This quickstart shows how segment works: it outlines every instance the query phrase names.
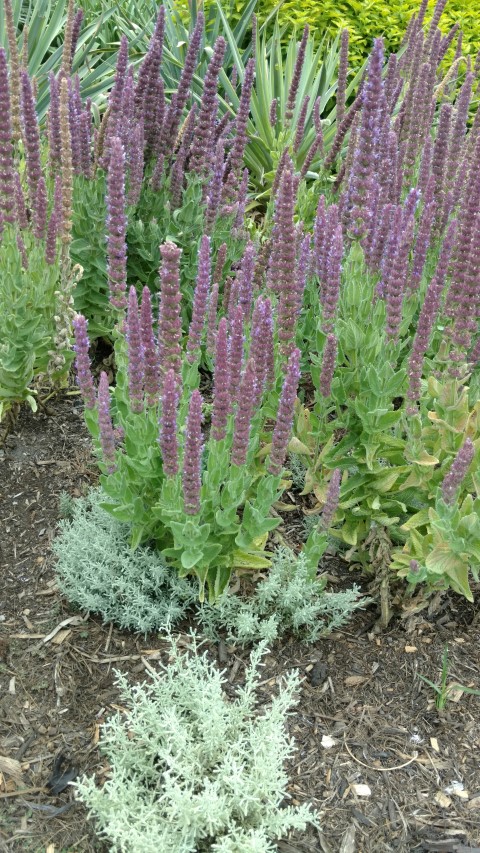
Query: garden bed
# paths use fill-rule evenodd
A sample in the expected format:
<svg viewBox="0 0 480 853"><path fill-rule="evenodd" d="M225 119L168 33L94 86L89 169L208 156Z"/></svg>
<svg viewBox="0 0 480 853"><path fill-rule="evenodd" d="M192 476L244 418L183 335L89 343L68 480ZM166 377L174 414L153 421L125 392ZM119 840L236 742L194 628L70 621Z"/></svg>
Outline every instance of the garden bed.
<svg viewBox="0 0 480 853"><path fill-rule="evenodd" d="M264 674L258 695L267 703L282 674L295 667L305 676L298 705L288 724L298 748L289 768L289 794L293 802L310 802L319 815L321 828L279 842L282 853L307 851L377 853L384 851L439 851L457 853L480 848L479 698L454 692L441 714L435 707L433 691L418 675L440 682L443 649L448 642L450 669L448 681L478 687L479 609L454 594L446 595L433 616L424 611L406 622L396 616L385 631L378 632L376 606L357 612L346 628L308 647L289 637L273 646L264 661ZM60 396L48 402L48 413L34 415L24 408L0 453L0 500L2 595L0 610L0 757L0 849L7 851L102 851L102 847L69 785L55 794L75 773L95 773L101 785L109 771L98 750L99 726L115 709L119 701L113 673L118 668L136 682L149 678L158 661L165 660L167 643L156 634L138 636L71 609L56 590L51 543L59 516L60 493L81 496L96 480L96 471L77 396ZM229 692L241 683L249 651L213 646L209 648L227 674ZM351 587L354 579L345 563L328 556L324 564L335 588ZM180 629L188 644L189 623ZM58 788L47 787L53 776ZM281 532L288 542L288 526Z"/></svg>

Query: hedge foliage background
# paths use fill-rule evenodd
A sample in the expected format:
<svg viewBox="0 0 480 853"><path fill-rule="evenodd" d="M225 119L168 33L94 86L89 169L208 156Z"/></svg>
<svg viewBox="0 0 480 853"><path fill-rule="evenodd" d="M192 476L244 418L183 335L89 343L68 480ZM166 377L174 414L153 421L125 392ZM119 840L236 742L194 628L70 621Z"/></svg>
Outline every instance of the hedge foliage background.
<svg viewBox="0 0 480 853"><path fill-rule="evenodd" d="M279 11L279 23L284 26L294 24L299 30L308 23L318 38L327 32L333 36L341 29L348 28L350 35L350 63L354 68L361 65L371 49L373 38L383 34L387 51L396 51L401 43L408 21L413 13L419 10L420 0L301 0L285 0ZM479 0L449 0L440 22L440 28L445 34L457 21L463 31L463 54L468 53L474 58L480 49ZM229 11L231 23L237 21L244 6L243 0L223 0L224 8ZM257 16L260 25L277 5L277 0L258 0ZM426 24L430 19L436 0L429 0ZM178 7L183 10L188 11L188 0L179 0ZM206 0L207 7L211 0Z"/></svg>

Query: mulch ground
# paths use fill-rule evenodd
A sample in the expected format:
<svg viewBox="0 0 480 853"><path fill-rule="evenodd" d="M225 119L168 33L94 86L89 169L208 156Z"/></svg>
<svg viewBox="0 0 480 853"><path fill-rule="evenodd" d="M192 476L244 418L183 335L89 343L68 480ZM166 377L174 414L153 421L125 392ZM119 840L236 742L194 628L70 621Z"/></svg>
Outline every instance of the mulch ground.
<svg viewBox="0 0 480 853"><path fill-rule="evenodd" d="M305 676L296 712L288 721L298 748L289 768L291 802L311 802L320 815L322 831L312 830L278 843L280 853L369 853L425 851L452 853L480 852L480 699L454 690L444 712L436 711L433 692L418 675L439 682L443 650L448 642L451 682L480 688L478 609L455 596L446 596L434 615L424 612L406 622L396 617L382 633L375 629L377 614L374 606L358 613L345 629L308 647L288 638L273 647L266 659L259 698L266 703L285 672L295 667ZM165 643L155 633L145 638L115 628L90 615L73 611L56 590L51 543L57 524L61 491L79 497L95 482L96 470L76 396L64 395L48 402L49 412L34 415L23 409L0 455L0 850L43 853L104 851L81 805L75 802L70 780L84 773L95 773L100 785L108 768L98 749L99 728L118 703L113 671L120 668L133 680L149 679L151 668L165 656ZM242 680L249 650L212 649L228 677L228 693ZM341 588L358 581L342 562L332 558L327 571Z"/></svg>

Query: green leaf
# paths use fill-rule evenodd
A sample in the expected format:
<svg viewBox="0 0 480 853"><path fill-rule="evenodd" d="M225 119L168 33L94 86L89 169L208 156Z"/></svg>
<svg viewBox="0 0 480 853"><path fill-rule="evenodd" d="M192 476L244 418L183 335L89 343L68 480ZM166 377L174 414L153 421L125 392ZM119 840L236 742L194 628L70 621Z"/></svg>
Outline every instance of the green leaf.
<svg viewBox="0 0 480 853"><path fill-rule="evenodd" d="M456 591L463 595L469 601L473 601L473 596L468 581L468 564L462 557L452 552L448 543L438 543L428 555L425 562L427 569L437 575L447 575L449 581L449 585Z"/></svg>

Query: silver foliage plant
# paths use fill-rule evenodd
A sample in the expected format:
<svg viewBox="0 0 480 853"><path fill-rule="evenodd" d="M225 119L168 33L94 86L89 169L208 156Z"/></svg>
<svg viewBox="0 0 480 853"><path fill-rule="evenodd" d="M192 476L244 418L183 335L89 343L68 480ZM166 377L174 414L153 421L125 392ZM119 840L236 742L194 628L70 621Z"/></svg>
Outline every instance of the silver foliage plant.
<svg viewBox="0 0 480 853"><path fill-rule="evenodd" d="M305 559L286 548L279 549L273 557L272 566L247 599L226 591L215 605L199 605L196 584L187 578L183 579L163 562L159 553L142 545L133 552L129 544L130 528L110 516L101 506L104 496L101 490L95 489L85 498L74 501L69 508L70 518L60 523L60 530L53 547L57 557L57 573L59 587L70 602L81 609L101 614L105 621L145 633L151 630L165 630L186 616L189 609L194 608L203 634L214 639L226 632L228 642L243 645L261 640L272 643L290 630L310 643L346 623L355 609L367 603L355 586L344 592L325 592L325 579L309 579Z"/></svg>
<svg viewBox="0 0 480 853"><path fill-rule="evenodd" d="M73 501L70 518L60 521L58 537L54 540L53 549L57 557L57 575L59 588L70 602L80 609L100 614L106 622L113 622L122 628L128 628L144 633L155 629L160 630L172 626L185 616L188 609L198 598L197 590L191 582L179 578L153 550L143 547L133 551L129 544L130 526L119 522L102 509L101 502L106 497L100 489L93 489L87 497Z"/></svg>
<svg viewBox="0 0 480 853"><path fill-rule="evenodd" d="M289 548L279 548L276 552L270 569L263 580L257 583L251 596L244 598L226 591L215 605L205 605L198 611L203 634L217 640L220 631L227 632L227 642L241 645L262 640L271 643L288 632L293 632L308 642L312 642L345 624L351 618L353 611L365 605L369 600L361 597L357 586L343 592L325 592L326 578L310 579L306 560L301 552L297 557Z"/></svg>
<svg viewBox="0 0 480 853"><path fill-rule="evenodd" d="M171 639L170 662L151 682L130 686L124 676L117 672L117 680L128 712L111 718L103 728L101 747L110 765L110 777L100 789L93 778L84 777L76 786L78 795L94 818L102 834L111 844L110 850L133 853L270 853L277 849L274 840L282 837L291 829L302 829L318 820L308 806L282 808L288 781L283 765L295 748L285 729L287 714L294 704L300 680L297 672L289 673L270 704L259 713L257 709L260 659L266 650L265 643L259 644L252 653L244 684L232 702L228 700L223 690L224 677L205 654L199 655L197 640L192 636L192 654L182 654L175 639Z"/></svg>

